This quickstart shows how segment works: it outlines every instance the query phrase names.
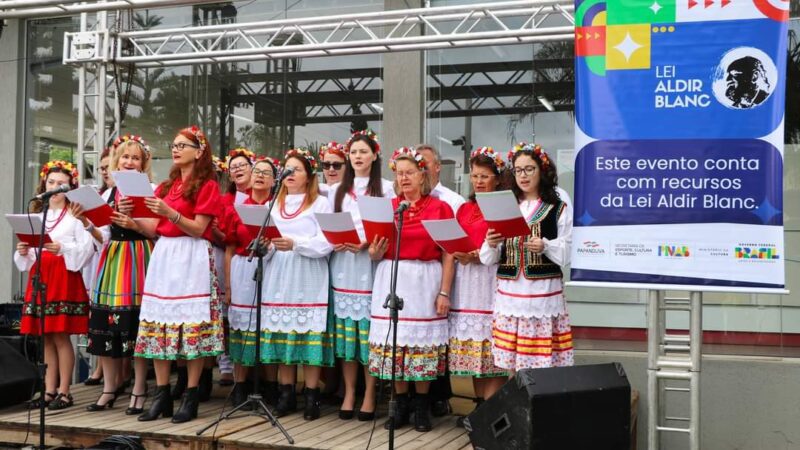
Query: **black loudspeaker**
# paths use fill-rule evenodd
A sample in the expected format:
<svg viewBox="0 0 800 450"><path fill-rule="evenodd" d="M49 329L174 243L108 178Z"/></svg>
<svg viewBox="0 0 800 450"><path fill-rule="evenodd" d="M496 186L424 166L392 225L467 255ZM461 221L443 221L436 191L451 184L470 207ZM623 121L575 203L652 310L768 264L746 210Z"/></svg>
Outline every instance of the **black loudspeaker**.
<svg viewBox="0 0 800 450"><path fill-rule="evenodd" d="M592 449L626 450L630 449L631 387L620 363L521 370L493 396L485 402L464 421L471 442L476 449L567 449L571 450Z"/></svg>
<svg viewBox="0 0 800 450"><path fill-rule="evenodd" d="M24 356L4 341L0 340L0 394L0 407L4 407L20 403L30 399L37 384L37 370L35 365L26 360Z"/></svg>

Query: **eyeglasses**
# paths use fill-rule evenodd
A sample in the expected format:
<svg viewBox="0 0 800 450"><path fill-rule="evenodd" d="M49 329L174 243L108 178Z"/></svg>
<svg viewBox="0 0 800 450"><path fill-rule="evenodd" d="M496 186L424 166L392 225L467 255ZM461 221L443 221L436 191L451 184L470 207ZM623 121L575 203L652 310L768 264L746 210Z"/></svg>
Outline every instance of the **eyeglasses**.
<svg viewBox="0 0 800 450"><path fill-rule="evenodd" d="M250 167L250 165L246 163L240 163L242 164L238 164L229 166L229 170L232 172L234 171L243 170Z"/></svg>
<svg viewBox="0 0 800 450"><path fill-rule="evenodd" d="M513 169L513 174L514 172L515 176L520 176L524 173L527 175L532 175L536 172L537 168L537 167L533 165L529 165L527 166Z"/></svg>
<svg viewBox="0 0 800 450"><path fill-rule="evenodd" d="M270 178L274 176L271 169L259 169L255 168L252 170L252 174L258 176L263 176L267 178Z"/></svg>
<svg viewBox="0 0 800 450"><path fill-rule="evenodd" d="M106 172L108 171L108 167L110 166L106 165L103 165L105 166L100 166L100 171L102 172Z"/></svg>
<svg viewBox="0 0 800 450"><path fill-rule="evenodd" d="M182 142L178 142L180 143L175 143L171 144L170 149L174 150L175 149L182 151L186 148L189 147L187 148L199 149L199 147L195 145L188 143Z"/></svg>
<svg viewBox="0 0 800 450"><path fill-rule="evenodd" d="M342 162L323 162L322 165L324 170L328 170L332 169L337 171L341 169L344 165L344 163Z"/></svg>
<svg viewBox="0 0 800 450"><path fill-rule="evenodd" d="M416 171L408 171L404 172L398 171L396 173L396 178L400 179L401 178L410 178L420 172Z"/></svg>
<svg viewBox="0 0 800 450"><path fill-rule="evenodd" d="M470 179L473 181L487 181L494 177L494 175L470 174Z"/></svg>

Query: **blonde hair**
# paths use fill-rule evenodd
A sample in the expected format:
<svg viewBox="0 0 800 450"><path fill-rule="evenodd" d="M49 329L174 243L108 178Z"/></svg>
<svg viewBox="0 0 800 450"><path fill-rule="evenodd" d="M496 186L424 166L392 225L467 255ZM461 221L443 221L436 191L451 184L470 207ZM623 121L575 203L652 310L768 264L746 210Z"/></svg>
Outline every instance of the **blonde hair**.
<svg viewBox="0 0 800 450"><path fill-rule="evenodd" d="M151 160L150 154L148 153L140 143L132 140L121 142L111 153L110 170L119 170L119 160L125 149L135 146L141 152L142 158L142 166L140 171L148 176L148 180L152 181Z"/></svg>
<svg viewBox="0 0 800 450"><path fill-rule="evenodd" d="M430 177L429 172L419 167L418 163L411 154L400 154L394 158L395 163L401 161L407 161L411 163L422 173L423 181L421 188L421 195L424 196L428 195L432 192L433 186ZM393 184L394 190L397 195L401 195L401 191L396 174Z"/></svg>
<svg viewBox="0 0 800 450"><path fill-rule="evenodd" d="M319 184L316 174L312 172L310 162L304 157L298 155L294 155L284 159L284 166L289 159L295 159L301 162L307 175L306 191L306 195L302 210L305 210L312 206L320 194L319 191ZM278 204L282 207L285 205L285 200L288 193L288 189L285 184L281 184L277 197Z"/></svg>

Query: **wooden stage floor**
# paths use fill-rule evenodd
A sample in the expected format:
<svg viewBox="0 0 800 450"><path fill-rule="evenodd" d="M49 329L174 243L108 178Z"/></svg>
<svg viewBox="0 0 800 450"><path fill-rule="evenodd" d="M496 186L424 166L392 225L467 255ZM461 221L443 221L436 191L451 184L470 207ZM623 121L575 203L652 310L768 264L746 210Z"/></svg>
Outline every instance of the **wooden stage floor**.
<svg viewBox="0 0 800 450"><path fill-rule="evenodd" d="M343 421L338 418L338 406L324 405L321 418L314 421L304 421L301 411L280 419L281 423L295 440L295 445L290 445L278 429L259 417L242 416L221 423L214 434L213 428L198 437L196 431L218 418L228 390L216 386L212 400L201 404L198 418L184 424L172 424L167 418L149 422L138 422L135 416L124 415L129 399L127 395L120 397L112 410L100 412L86 412L85 407L98 399L102 386L90 387L78 385L72 388L76 406L60 411L46 411L46 438L48 447L86 447L112 435L140 435L146 449L197 450L300 449L366 448L373 422ZM434 429L427 433L420 433L407 426L395 433L395 447L405 449L471 449L466 431L456 426L456 416L434 419ZM30 410L30 428L27 406L19 405L0 411L0 443L15 444L38 444L38 410ZM369 449L387 448L388 434L382 426L386 416L384 411L377 421Z"/></svg>

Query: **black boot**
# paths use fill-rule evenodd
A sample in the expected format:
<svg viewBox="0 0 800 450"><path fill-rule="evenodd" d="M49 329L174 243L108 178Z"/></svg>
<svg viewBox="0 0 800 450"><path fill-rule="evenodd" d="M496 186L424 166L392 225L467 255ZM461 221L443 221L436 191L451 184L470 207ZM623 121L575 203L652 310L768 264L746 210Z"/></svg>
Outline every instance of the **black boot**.
<svg viewBox="0 0 800 450"><path fill-rule="evenodd" d="M317 420L320 416L320 388L308 388L306 387L304 391L305 395L305 401L304 420Z"/></svg>
<svg viewBox="0 0 800 450"><path fill-rule="evenodd" d="M210 400L211 395L213 387L213 374L211 368L203 368L199 382L199 402L205 402Z"/></svg>
<svg viewBox="0 0 800 450"><path fill-rule="evenodd" d="M173 401L170 394L170 384L161 386L157 386L154 397L149 409L143 414L137 417L139 421L150 421L155 420L160 416L167 418L173 416Z"/></svg>
<svg viewBox="0 0 800 450"><path fill-rule="evenodd" d="M181 399L186 389L188 381L188 373L186 367L177 367L177 379L176 384L171 392L171 397L173 401Z"/></svg>
<svg viewBox="0 0 800 450"><path fill-rule="evenodd" d="M279 397L275 407L274 414L277 417L281 417L291 413L297 409L297 405L295 387L292 383L285 385L279 385L280 396Z"/></svg>
<svg viewBox="0 0 800 450"><path fill-rule="evenodd" d="M244 403L248 398L249 389L248 385L244 381L239 383L235 383L230 396L231 398L232 407L236 407ZM241 410L248 411L252 410L252 405L249 404L240 409Z"/></svg>
<svg viewBox="0 0 800 450"><path fill-rule="evenodd" d="M396 430L401 428L409 423L409 397L408 392L404 394L396 394L396 411L394 429ZM389 430L391 426L391 418L384 423L384 429Z"/></svg>
<svg viewBox="0 0 800 450"><path fill-rule="evenodd" d="M175 414L172 419L172 423L182 423L187 422L197 417L199 398L199 387L194 387L192 388L187 388L178 411Z"/></svg>
<svg viewBox="0 0 800 450"><path fill-rule="evenodd" d="M262 396L265 403L272 406L276 405L278 401L279 395L279 386L277 381L265 381L261 386Z"/></svg>
<svg viewBox="0 0 800 450"><path fill-rule="evenodd" d="M414 400L414 429L419 432L427 432L431 430L432 426L430 412L430 399L428 394L421 394L417 393Z"/></svg>

